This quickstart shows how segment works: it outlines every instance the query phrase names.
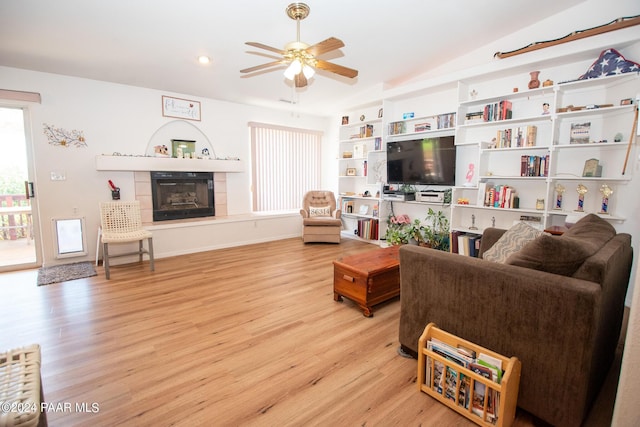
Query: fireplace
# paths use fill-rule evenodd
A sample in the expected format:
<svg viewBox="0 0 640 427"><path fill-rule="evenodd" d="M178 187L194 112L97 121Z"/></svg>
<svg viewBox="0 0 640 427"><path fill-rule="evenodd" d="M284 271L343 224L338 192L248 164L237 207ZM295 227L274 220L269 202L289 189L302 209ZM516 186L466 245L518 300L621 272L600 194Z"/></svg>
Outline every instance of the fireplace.
<svg viewBox="0 0 640 427"><path fill-rule="evenodd" d="M212 172L173 172L151 171L151 184L153 207L153 220L158 221L191 218L215 216L214 197L214 184Z"/></svg>

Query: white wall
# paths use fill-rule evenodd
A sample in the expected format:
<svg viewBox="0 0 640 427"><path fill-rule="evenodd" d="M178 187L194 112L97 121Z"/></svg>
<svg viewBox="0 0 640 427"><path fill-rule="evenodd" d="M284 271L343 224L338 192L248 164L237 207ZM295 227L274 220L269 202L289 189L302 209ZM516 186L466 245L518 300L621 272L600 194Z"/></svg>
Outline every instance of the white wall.
<svg viewBox="0 0 640 427"><path fill-rule="evenodd" d="M36 92L42 95L42 103L29 105L29 111L36 176L35 181L39 218L40 232L43 238L43 260L45 265L57 263L53 249L51 222L52 217L85 216L89 254L86 258L72 258L73 262L95 258L96 232L99 223L98 202L111 199L106 180L112 179L121 189L122 199L133 199L135 193L133 172L97 172L95 165L95 155L118 152L122 154L143 155L154 133L165 124L176 119L162 117L161 96L166 95L189 99L201 102L202 121L191 122L208 137L218 157L232 156L242 158L246 167L244 173L227 173L227 207L229 216L251 213L250 135L247 123L252 121L319 130L330 135L335 127L328 118L308 116L208 99L98 81L4 67L0 67L0 88ZM43 132L44 123L59 128L82 131L86 140L87 148L53 146L49 143ZM184 251L184 247L174 249L175 243L167 237L157 239L156 253L161 256ZM289 219L281 228L271 226L273 236L289 237L299 233L296 220ZM228 246L251 240L239 232L211 245L218 247L226 242ZM206 242L195 242L198 232L185 236L185 240L193 242L195 251L208 249ZM51 181L51 172L66 174L65 181ZM269 239L263 236L254 241ZM323 145L328 141L325 135Z"/></svg>

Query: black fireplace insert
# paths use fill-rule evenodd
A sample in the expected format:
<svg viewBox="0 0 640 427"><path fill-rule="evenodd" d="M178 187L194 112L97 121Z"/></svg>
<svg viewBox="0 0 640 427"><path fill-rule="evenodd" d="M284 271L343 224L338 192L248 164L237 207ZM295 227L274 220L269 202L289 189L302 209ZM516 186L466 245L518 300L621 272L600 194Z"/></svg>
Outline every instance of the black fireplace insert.
<svg viewBox="0 0 640 427"><path fill-rule="evenodd" d="M214 184L212 172L195 172L151 171L151 178L153 209L153 220L158 221L191 218L215 216L214 197Z"/></svg>

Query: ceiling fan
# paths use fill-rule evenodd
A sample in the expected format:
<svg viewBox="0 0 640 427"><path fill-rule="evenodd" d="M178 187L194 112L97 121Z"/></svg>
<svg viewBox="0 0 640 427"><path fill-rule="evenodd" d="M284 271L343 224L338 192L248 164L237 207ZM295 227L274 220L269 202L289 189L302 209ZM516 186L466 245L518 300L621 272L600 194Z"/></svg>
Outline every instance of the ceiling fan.
<svg viewBox="0 0 640 427"><path fill-rule="evenodd" d="M320 69L350 78L355 78L359 71L316 58L319 56L346 46L341 40L331 37L312 46L300 41L300 21L309 15L310 7L304 3L295 2L286 7L286 12L289 17L297 22L297 36L296 41L288 43L282 50L257 42L245 42L250 46L270 51L279 54L282 58L272 62L240 70L241 73L250 73L276 66L289 64L283 75L288 79L294 81L295 87L301 88L306 86L309 80L315 73L315 69Z"/></svg>

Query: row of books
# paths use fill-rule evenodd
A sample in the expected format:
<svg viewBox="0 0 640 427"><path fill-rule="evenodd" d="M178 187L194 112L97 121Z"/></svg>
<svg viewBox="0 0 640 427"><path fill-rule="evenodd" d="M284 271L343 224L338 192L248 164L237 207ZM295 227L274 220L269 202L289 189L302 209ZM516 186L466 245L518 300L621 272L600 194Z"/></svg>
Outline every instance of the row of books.
<svg viewBox="0 0 640 427"><path fill-rule="evenodd" d="M406 122L402 121L398 121L400 122L393 122L389 123L388 128L388 135L397 135L406 133Z"/></svg>
<svg viewBox="0 0 640 427"><path fill-rule="evenodd" d="M507 100L502 100L498 102L485 105L483 111L483 119L485 122L512 119L512 105L511 101Z"/></svg>
<svg viewBox="0 0 640 427"><path fill-rule="evenodd" d="M548 176L549 172L549 153L544 156L530 155L521 155L521 161L520 176L525 177L544 177Z"/></svg>
<svg viewBox="0 0 640 427"><path fill-rule="evenodd" d="M364 125L359 128L359 132L360 133L351 135L350 139L363 138L368 138L373 136L374 130L374 126L370 124L366 124L368 125Z"/></svg>
<svg viewBox="0 0 640 427"><path fill-rule="evenodd" d="M475 351L462 347L454 347L432 337L427 343L427 349L451 362L446 364L427 355L426 368L426 384L438 393L460 406L471 410L476 416L483 417L486 403L487 420L493 424L497 424L500 400L500 392L490 387L487 391L487 385L470 377L464 370L455 368L455 364L469 370L487 379L499 384L503 373L501 360L480 352L477 356Z"/></svg>
<svg viewBox="0 0 640 427"><path fill-rule="evenodd" d="M479 183L478 200L478 206L482 200L482 206L498 208L511 208L515 209L519 208L519 200L515 188L508 185L494 185L491 183L483 182L485 183Z"/></svg>
<svg viewBox="0 0 640 427"><path fill-rule="evenodd" d="M533 125L526 126L523 126L510 128L497 131L497 135L494 144L492 144L493 148L500 148L523 147L534 146L536 145L537 127Z"/></svg>
<svg viewBox="0 0 640 427"><path fill-rule="evenodd" d="M377 240L379 236L378 231L378 219L359 219L357 224L356 235L364 239Z"/></svg>
<svg viewBox="0 0 640 427"><path fill-rule="evenodd" d="M437 129L451 128L455 127L456 119L456 112L452 113L441 114L437 116Z"/></svg>
<svg viewBox="0 0 640 427"><path fill-rule="evenodd" d="M455 230L450 232L450 246L451 252L466 256L477 257L479 252L481 240L481 234L469 233Z"/></svg>

